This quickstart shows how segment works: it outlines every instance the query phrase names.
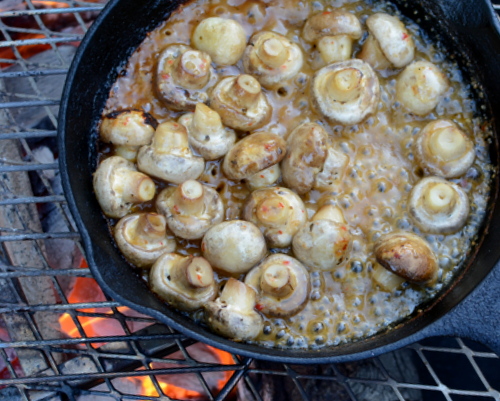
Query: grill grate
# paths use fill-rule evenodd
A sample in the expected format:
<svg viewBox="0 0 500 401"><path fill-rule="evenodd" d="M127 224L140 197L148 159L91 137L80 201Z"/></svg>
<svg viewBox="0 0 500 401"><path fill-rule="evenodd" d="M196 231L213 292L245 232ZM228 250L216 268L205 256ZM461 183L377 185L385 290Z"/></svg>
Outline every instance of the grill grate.
<svg viewBox="0 0 500 401"><path fill-rule="evenodd" d="M55 145L57 114L64 78L77 45L91 22L103 7L105 0L83 1L1 0L0 6L0 340L0 399L17 400L143 400L148 399L271 400L453 400L500 399L500 359L484 347L462 339L440 338L430 339L395 352L361 362L308 367L268 363L226 354L224 362L206 347L193 341L148 317L140 315L105 297L99 290L83 260L79 236L66 205L60 185ZM181 383L188 391L178 390Z"/></svg>

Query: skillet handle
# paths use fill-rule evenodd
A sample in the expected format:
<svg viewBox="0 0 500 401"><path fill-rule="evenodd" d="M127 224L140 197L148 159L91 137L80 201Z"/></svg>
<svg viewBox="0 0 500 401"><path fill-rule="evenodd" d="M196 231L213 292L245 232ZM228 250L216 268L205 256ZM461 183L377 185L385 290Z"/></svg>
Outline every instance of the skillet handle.
<svg viewBox="0 0 500 401"><path fill-rule="evenodd" d="M476 288L452 310L441 319L431 325L426 331L425 336L446 335L464 337L478 342L487 346L500 357L500 261Z"/></svg>

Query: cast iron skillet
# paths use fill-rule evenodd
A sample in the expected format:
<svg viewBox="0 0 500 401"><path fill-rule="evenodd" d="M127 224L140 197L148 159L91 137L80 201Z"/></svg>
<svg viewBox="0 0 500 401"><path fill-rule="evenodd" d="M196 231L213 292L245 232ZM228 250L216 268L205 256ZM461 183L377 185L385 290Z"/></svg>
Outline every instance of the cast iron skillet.
<svg viewBox="0 0 500 401"><path fill-rule="evenodd" d="M142 313L149 315L189 336L219 348L242 355L275 361L298 363L316 363L339 362L369 357L398 348L426 337L438 335L454 335L472 338L488 345L500 355L500 263L500 247L495 237L500 233L500 208L495 201L498 185L496 177L486 219L489 225L482 228L478 243L461 275L422 310L392 329L361 341L315 351L296 351L266 348L253 345L236 343L220 337L182 315L170 309L149 292L146 285L133 268L128 265L113 244L107 224L94 195L92 187L92 175L96 167L97 123L112 85L128 58L144 37L181 4L183 0L112 0L92 26L78 50L68 75L61 106L59 124L60 169L67 200L82 236L89 265L97 281L109 296ZM494 127L500 115L500 27L489 0L393 0L402 12L421 25L430 36L438 36L469 75L476 77L479 86L476 92L485 94L484 113L491 117ZM494 166L498 166L498 138L492 138L491 155Z"/></svg>

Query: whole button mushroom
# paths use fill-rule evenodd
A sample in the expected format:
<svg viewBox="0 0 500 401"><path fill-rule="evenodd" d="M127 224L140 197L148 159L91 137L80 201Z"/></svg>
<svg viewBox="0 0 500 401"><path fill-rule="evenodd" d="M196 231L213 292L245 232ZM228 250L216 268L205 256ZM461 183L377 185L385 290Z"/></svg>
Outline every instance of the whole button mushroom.
<svg viewBox="0 0 500 401"><path fill-rule="evenodd" d="M415 234L403 232L395 232L382 237L374 244L374 252L377 262L381 264L386 269L412 283L422 285L431 285L436 281L438 269L437 261L435 256L427 242Z"/></svg>
<svg viewBox="0 0 500 401"><path fill-rule="evenodd" d="M115 218L120 218L128 214L133 204L137 204L149 201L154 197L156 191L155 184L149 176L138 171L132 163L119 156L112 156L101 162L94 174L93 181L93 186L98 201L103 211L108 217Z"/></svg>
<svg viewBox="0 0 500 401"><path fill-rule="evenodd" d="M370 114L374 112L377 108L380 95L380 88L377 76L370 65L360 60L355 59L336 63L324 67L316 72L313 78L312 87L312 96L313 104L322 115L333 122L337 122L345 125L356 124L364 120Z"/></svg>
<svg viewBox="0 0 500 401"><path fill-rule="evenodd" d="M356 16L348 12L338 10L333 11L327 11L314 15L308 19L303 29L302 37L308 42L316 45L323 61L327 64L347 60L351 58L352 52L353 41L361 38L362 32L361 24Z"/></svg>
<svg viewBox="0 0 500 401"><path fill-rule="evenodd" d="M230 277L225 285L219 297L213 302L209 302L204 305L205 311L205 319L208 326L216 333L235 341L247 341L255 339L263 329L263 317L254 309L256 302L256 295L254 290L242 282Z"/></svg>
<svg viewBox="0 0 500 401"><path fill-rule="evenodd" d="M323 207L313 218L312 221L303 226L294 237L292 245L295 256L307 266L312 269L326 271L332 271L339 265L346 260L351 248L352 241L352 237L346 224L337 221L343 218L341 210L336 210L331 205Z"/></svg>
<svg viewBox="0 0 500 401"><path fill-rule="evenodd" d="M200 157L194 156L188 142L188 133L183 125L173 122L166 122L159 125L153 138L151 145L142 147L138 152L137 161L139 170L166 181L178 184L190 179L195 179L199 177L203 171L205 166L204 159Z"/></svg>
<svg viewBox="0 0 500 401"><path fill-rule="evenodd" d="M222 66L236 64L243 54L246 46L246 36L242 26L237 21L230 19L226 19L217 17L203 19L195 29L192 38L192 43L194 47L209 54L215 63Z"/></svg>
<svg viewBox="0 0 500 401"><path fill-rule="evenodd" d="M247 179L267 168L279 163L285 155L286 151L286 145L284 140L279 136L275 134L264 132L258 132L247 136L238 142L229 150L224 159L222 170L227 177L232 180L238 180Z"/></svg>
<svg viewBox="0 0 500 401"><path fill-rule="evenodd" d="M253 192L247 199L243 207L242 214L242 218L255 224L262 232L271 247L276 247L283 248L290 245L293 237L297 232L307 221L307 216L305 212L305 207L301 199L292 191L286 188L280 187L272 187L270 188L264 188Z"/></svg>
<svg viewBox="0 0 500 401"><path fill-rule="evenodd" d="M210 98L210 105L212 109L218 112L224 124L232 128L245 131L254 130L263 126L269 121L272 112L272 108L262 90L260 83L253 76L244 74L237 76L232 76L221 79L212 92Z"/></svg>
<svg viewBox="0 0 500 401"><path fill-rule="evenodd" d="M216 225L209 229L205 235L202 242L201 249L204 257L215 267L223 271L232 275L236 275L248 272L254 266L263 259L267 251L266 242L260 230L255 225L250 222L239 220L231 220Z"/></svg>
<svg viewBox="0 0 500 401"><path fill-rule="evenodd" d="M326 190L340 180L344 173L348 163L348 157L334 149L332 145L328 143L328 135L324 129L317 123L305 123L298 126L287 138L287 153L281 165L283 181L285 185L299 194L304 194L313 189Z"/></svg>
<svg viewBox="0 0 500 401"><path fill-rule="evenodd" d="M252 269L245 277L245 283L256 291L257 295L257 309L266 315L281 318L292 316L304 308L308 299L310 290L310 280L308 271L299 261L294 258L284 254L274 254L265 259L262 263Z"/></svg>
<svg viewBox="0 0 500 401"><path fill-rule="evenodd" d="M175 251L176 245L176 240L166 231L166 219L161 215L154 213L136 213L123 217L114 228L114 236L117 246L126 258L132 263L138 267L143 268L149 268L162 254Z"/></svg>
<svg viewBox="0 0 500 401"><path fill-rule="evenodd" d="M302 67L303 63L303 57L302 52L297 44L293 43L285 37L279 34L267 31L263 31L256 34L252 37L247 47L243 57L243 64L245 73L255 76L263 87L270 89L282 84L296 76Z"/></svg>
<svg viewBox="0 0 500 401"><path fill-rule="evenodd" d="M278 163L272 166L262 170L249 177L246 181L247 187L252 191L270 186L271 186L277 182L281 175L281 170Z"/></svg>
<svg viewBox="0 0 500 401"><path fill-rule="evenodd" d="M203 307L206 303L215 299L217 294L217 285L215 281L213 269L207 261L201 257L184 256L174 253L168 253L163 255L155 262L150 271L149 278L149 285L151 290L159 297L170 305L184 311L193 311Z"/></svg>
<svg viewBox="0 0 500 401"><path fill-rule="evenodd" d="M446 178L453 178L458 177L466 173L473 163L475 158L474 144L461 129L460 129L452 122L448 120L437 120L429 123L419 134L416 141L415 151L418 161L423 169L431 173Z"/></svg>
<svg viewBox="0 0 500 401"><path fill-rule="evenodd" d="M177 111L193 111L197 103L206 103L208 100L207 89L215 85L217 81L217 75L214 68L211 65L211 59L208 54L189 48L187 45L169 45L159 56L156 78L156 86L157 92L163 103L171 109Z"/></svg>
<svg viewBox="0 0 500 401"><path fill-rule="evenodd" d="M469 199L465 191L456 184L447 181L439 177L428 177L421 180L411 191L408 202L408 208L410 216L418 227L424 232L438 234L448 234L456 232L464 226L470 211Z"/></svg>
<svg viewBox="0 0 500 401"><path fill-rule="evenodd" d="M385 69L393 65L398 68L402 68L408 64L414 59L415 47L413 40L405 26L398 17L383 13L377 13L369 16L366 22L370 34L363 46L358 58L368 62L374 69Z"/></svg>
<svg viewBox="0 0 500 401"><path fill-rule="evenodd" d="M193 149L199 153L205 160L215 160L225 155L229 149L233 146L236 140L236 133L231 129L224 127L218 113L212 110L203 103L198 103L194 113L188 113L179 118L179 123L185 126L188 132L189 143Z"/></svg>
<svg viewBox="0 0 500 401"><path fill-rule="evenodd" d="M445 76L433 63L426 61L416 61L407 66L397 78L396 87L396 99L406 108L412 113L423 116L431 112L437 105L441 97L448 89L449 85Z"/></svg>
<svg viewBox="0 0 500 401"><path fill-rule="evenodd" d="M194 180L189 180L176 187L167 188L160 193L156 202L156 207L159 213L166 216L169 229L177 236L186 239L201 239L209 228L223 221L224 215L224 206L220 197L217 191Z"/></svg>
<svg viewBox="0 0 500 401"><path fill-rule="evenodd" d="M100 129L100 139L104 142L114 145L115 154L121 156L130 161L135 161L137 152L141 146L150 144L156 128L158 124L155 118L141 110L122 110L112 112L104 116L101 122Z"/></svg>

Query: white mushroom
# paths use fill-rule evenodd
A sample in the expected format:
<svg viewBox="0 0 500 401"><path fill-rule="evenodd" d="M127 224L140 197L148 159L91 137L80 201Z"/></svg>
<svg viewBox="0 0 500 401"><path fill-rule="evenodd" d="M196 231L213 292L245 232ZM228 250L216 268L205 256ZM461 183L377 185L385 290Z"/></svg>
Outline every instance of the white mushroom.
<svg viewBox="0 0 500 401"><path fill-rule="evenodd" d="M413 60L415 52L415 46L412 38L405 26L398 17L383 13L377 13L369 16L366 22L370 34L357 57L367 62L375 69L385 69L393 65L398 68L402 68L408 64Z"/></svg>
<svg viewBox="0 0 500 401"><path fill-rule="evenodd" d="M170 305L183 311L193 311L202 307L208 302L214 300L217 294L217 285L215 281L213 269L207 261L201 257L184 256L174 253L167 253L160 257L154 264L151 269L149 277L149 285L151 290L159 297Z"/></svg>
<svg viewBox="0 0 500 401"><path fill-rule="evenodd" d="M255 339L263 329L263 319L261 315L254 310L256 302L256 295L254 290L245 284L231 277L224 287L219 297L213 302L208 302L205 306L205 319L208 326L216 333L235 341L247 341Z"/></svg>
<svg viewBox="0 0 500 401"><path fill-rule="evenodd" d="M352 241L352 237L346 224L338 221L343 218L342 212L329 204L320 209L309 223L305 224L296 234L293 239L292 248L296 257L307 266L315 270L332 271L339 265L346 260L350 252Z"/></svg>
<svg viewBox="0 0 500 401"><path fill-rule="evenodd" d="M193 111L197 103L206 103L208 100L207 89L213 86L217 81L217 75L213 67L211 67L211 59L208 54L192 49L185 45L175 44L167 47L159 56L156 78L156 90L163 103L171 109L178 111Z"/></svg>
<svg viewBox="0 0 500 401"><path fill-rule="evenodd" d="M465 191L456 184L447 181L438 177L428 177L421 180L411 191L408 202L408 210L410 215L417 226L424 232L440 234L448 234L456 232L464 226L470 211L469 200Z"/></svg>
<svg viewBox="0 0 500 401"><path fill-rule="evenodd" d="M192 38L192 43L194 47L209 54L214 62L219 65L231 65L236 64L243 54L246 44L246 36L242 26L237 21L230 19L225 19L217 17L203 19L195 29Z"/></svg>
<svg viewBox="0 0 500 401"><path fill-rule="evenodd" d="M114 145L115 154L121 156L130 161L134 161L136 157L139 147L150 144L158 123L151 115L140 110L122 110L112 112L104 116L101 122L99 131L101 141Z"/></svg>
<svg viewBox="0 0 500 401"><path fill-rule="evenodd" d="M248 272L254 266L266 255L267 249L265 240L259 229L253 224L249 222L241 220L231 220L216 225L207 231L203 239L201 247L203 255L213 266L230 274L239 274Z"/></svg>
<svg viewBox="0 0 500 401"><path fill-rule="evenodd" d="M473 163L475 158L474 144L461 129L460 129L452 122L448 120L437 120L429 123L419 134L415 144L415 152L418 162L424 170L432 174L448 178L453 178L458 177L466 173Z"/></svg>
<svg viewBox="0 0 500 401"><path fill-rule="evenodd" d="M108 217L115 218L120 218L128 214L133 204L137 204L149 201L154 197L156 190L155 185L151 178L145 174L138 172L132 163L119 156L112 156L101 162L94 174L93 181L93 186L98 201L103 211Z"/></svg>
<svg viewBox="0 0 500 401"><path fill-rule="evenodd" d="M224 127L218 113L212 110L203 103L198 103L194 113L188 113L179 118L179 123L185 126L188 132L189 143L193 149L199 153L205 160L215 160L225 155L229 149L233 146L236 140L236 133L231 129Z"/></svg>
<svg viewBox="0 0 500 401"><path fill-rule="evenodd" d="M434 283L437 278L438 267L436 258L430 247L425 240L415 234L404 232L395 232L382 237L374 244L374 252L377 262L381 264L386 269L412 283L423 285L429 285Z"/></svg>
<svg viewBox="0 0 500 401"><path fill-rule="evenodd" d="M331 121L347 125L352 124L356 124L362 121L377 108L380 95L380 88L377 76L370 65L360 60L355 59L336 63L324 67L315 73L312 84L312 100L319 113Z"/></svg>
<svg viewBox="0 0 500 401"><path fill-rule="evenodd" d="M277 182L281 175L281 170L279 164L275 164L258 172L251 176L246 180L247 187L252 191L270 186Z"/></svg>
<svg viewBox="0 0 500 401"><path fill-rule="evenodd" d="M272 108L263 92L260 84L255 78L249 75L240 75L222 78L211 93L210 100L210 105L212 109L219 113L222 120L225 125L235 129L246 131L254 130L261 127L267 123L271 116Z"/></svg>
<svg viewBox="0 0 500 401"><path fill-rule="evenodd" d="M256 77L263 87L270 89L282 84L296 76L302 67L303 63L303 57L302 52L299 46L280 34L268 31L263 31L254 35L250 40L243 57L243 64L245 72Z"/></svg>
<svg viewBox="0 0 500 401"><path fill-rule="evenodd" d="M124 217L118 222L113 231L115 240L118 247L124 256L132 263L138 267L143 268L149 268L162 254L175 251L176 246L176 242L172 235L166 231L166 219L161 215L154 213L135 213Z"/></svg>
<svg viewBox="0 0 500 401"><path fill-rule="evenodd" d="M274 254L267 258L246 274L245 283L256 291L257 295L257 309L266 315L276 317L288 317L297 313L305 307L310 291L310 280L308 271L299 261L294 258L284 254Z"/></svg>
<svg viewBox="0 0 500 401"><path fill-rule="evenodd" d="M190 179L195 179L199 177L203 171L205 166L204 159L200 157L194 156L188 142L188 135L186 129L183 125L173 122L166 122L159 125L156 131L151 145L142 147L139 151L137 158L137 162L139 170L166 181L178 184Z"/></svg>
<svg viewBox="0 0 500 401"><path fill-rule="evenodd" d="M351 58L352 53L353 41L361 38L362 30L361 25L357 17L351 13L339 10L327 11L314 15L307 20L302 33L302 37L307 41L316 45L323 61L327 64L347 60Z"/></svg>
<svg viewBox="0 0 500 401"><path fill-rule="evenodd" d="M243 207L242 214L242 218L255 224L262 232L271 247L276 247L283 248L290 245L293 237L297 232L307 221L307 216L305 211L305 207L301 199L292 191L286 188L280 187L270 187L261 189L253 192L247 199Z"/></svg>
<svg viewBox="0 0 500 401"><path fill-rule="evenodd" d="M396 99L406 108L411 112L418 115L425 115L431 112L436 106L441 98L447 90L449 85L445 76L436 65L427 61L416 61L406 67L397 79L396 86Z"/></svg>
<svg viewBox="0 0 500 401"><path fill-rule="evenodd" d="M159 213L166 216L169 229L177 236L186 239L201 239L209 228L223 221L224 217L224 206L220 197L216 190L193 180L189 180L176 187L170 187L165 189L160 193L156 202L156 207Z"/></svg>
<svg viewBox="0 0 500 401"><path fill-rule="evenodd" d="M247 136L238 142L229 150L224 159L222 170L227 177L232 180L240 180L249 178L263 170L272 166L280 162L285 155L286 149L285 141L279 136L275 134L264 132L258 132Z"/></svg>

